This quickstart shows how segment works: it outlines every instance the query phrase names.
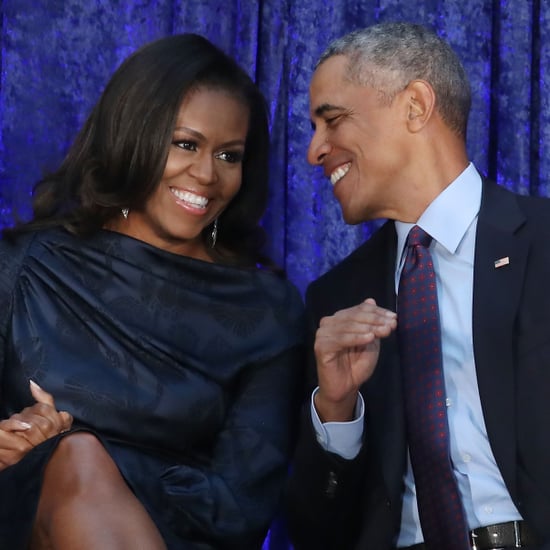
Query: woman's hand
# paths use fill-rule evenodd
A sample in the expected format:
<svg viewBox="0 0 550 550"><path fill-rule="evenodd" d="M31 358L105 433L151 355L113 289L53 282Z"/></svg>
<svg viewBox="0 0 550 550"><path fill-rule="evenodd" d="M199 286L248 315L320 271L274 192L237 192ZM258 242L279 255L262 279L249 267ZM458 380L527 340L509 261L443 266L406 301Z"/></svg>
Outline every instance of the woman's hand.
<svg viewBox="0 0 550 550"><path fill-rule="evenodd" d="M0 470L18 462L33 448L47 439L70 429L73 419L68 412L56 410L53 396L32 381L30 381L30 390L36 401L34 405L14 414L7 419L0 421Z"/></svg>

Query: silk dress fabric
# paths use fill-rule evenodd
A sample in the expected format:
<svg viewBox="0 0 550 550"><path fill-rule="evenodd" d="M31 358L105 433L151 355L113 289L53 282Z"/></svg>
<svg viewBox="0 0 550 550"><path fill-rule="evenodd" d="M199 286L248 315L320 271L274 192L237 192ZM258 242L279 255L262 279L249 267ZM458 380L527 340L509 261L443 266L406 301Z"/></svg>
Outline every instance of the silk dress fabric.
<svg viewBox="0 0 550 550"><path fill-rule="evenodd" d="M223 266L171 254L121 234L103 230L90 239L79 239L60 228L20 237L15 245L0 241L0 419L33 404L28 382L31 378L54 396L58 410L68 410L74 417L73 428L95 432L110 453L127 482L153 518L171 550L218 548L259 548L278 503L289 455L295 390L299 384L302 302L296 287L272 272ZM0 472L0 548L26 549L40 489L42 471L62 434L34 448L22 461Z"/></svg>

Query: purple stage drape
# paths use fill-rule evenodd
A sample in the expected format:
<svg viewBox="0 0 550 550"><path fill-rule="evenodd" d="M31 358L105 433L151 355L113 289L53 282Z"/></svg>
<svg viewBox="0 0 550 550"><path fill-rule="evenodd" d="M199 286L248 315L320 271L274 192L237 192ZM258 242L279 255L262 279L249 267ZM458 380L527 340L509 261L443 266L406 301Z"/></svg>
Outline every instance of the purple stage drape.
<svg viewBox="0 0 550 550"><path fill-rule="evenodd" d="M331 39L376 21L407 20L431 25L455 47L472 81L474 99L468 134L470 157L483 172L505 186L524 194L550 196L550 159L545 155L550 135L550 82L547 77L550 63L550 3L538 0L248 0L1 0L0 5L1 24L0 137L0 227L29 216L30 190L43 172L55 168L115 68L133 50L151 40L174 33L197 31L234 56L259 84L270 103L272 133L270 206L263 223L269 232L271 253L301 290L365 239L376 224L346 227L328 181L304 159L311 132L308 110L308 85L315 60ZM284 537L274 531L264 548L287 549Z"/></svg>

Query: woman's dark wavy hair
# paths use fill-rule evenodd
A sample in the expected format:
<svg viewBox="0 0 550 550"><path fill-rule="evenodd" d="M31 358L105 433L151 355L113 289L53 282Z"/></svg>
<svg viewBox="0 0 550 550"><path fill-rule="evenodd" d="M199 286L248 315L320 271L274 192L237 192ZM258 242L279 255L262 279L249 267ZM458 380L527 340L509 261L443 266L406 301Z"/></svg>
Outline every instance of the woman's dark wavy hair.
<svg viewBox="0 0 550 550"><path fill-rule="evenodd" d="M126 59L114 74L58 169L37 183L33 192L33 219L8 231L8 235L60 225L80 236L91 235L120 213L122 208L141 208L156 189L163 174L180 105L186 94L200 88L224 90L244 103L250 111L249 127L246 138L241 189L219 218L217 245L212 251L220 262L243 265L272 264L261 252L266 237L259 223L265 210L268 197L268 154L269 144L268 111L264 97L247 73L231 58L203 37L195 34L180 34L160 39L143 47ZM207 243L210 228L206 228L202 235Z"/></svg>

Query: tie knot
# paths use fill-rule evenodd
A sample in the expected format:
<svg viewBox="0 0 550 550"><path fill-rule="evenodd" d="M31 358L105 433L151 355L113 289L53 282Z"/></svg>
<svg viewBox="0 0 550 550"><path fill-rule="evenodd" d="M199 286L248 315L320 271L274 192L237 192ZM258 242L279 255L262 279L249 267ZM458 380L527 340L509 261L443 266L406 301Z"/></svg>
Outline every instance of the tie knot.
<svg viewBox="0 0 550 550"><path fill-rule="evenodd" d="M412 246L419 245L428 248L432 240L432 237L422 229L419 226L415 225L410 231L407 238L407 242L408 246Z"/></svg>

